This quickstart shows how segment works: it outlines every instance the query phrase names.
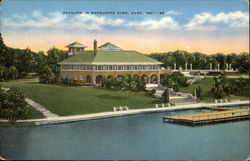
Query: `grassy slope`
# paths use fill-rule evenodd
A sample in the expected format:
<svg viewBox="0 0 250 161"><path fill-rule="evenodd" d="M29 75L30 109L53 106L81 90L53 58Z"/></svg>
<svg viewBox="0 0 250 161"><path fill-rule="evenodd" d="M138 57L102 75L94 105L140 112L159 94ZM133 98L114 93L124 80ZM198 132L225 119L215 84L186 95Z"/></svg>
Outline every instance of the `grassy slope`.
<svg viewBox="0 0 250 161"><path fill-rule="evenodd" d="M183 92L190 93L194 93L195 88L197 88L200 84L200 86L202 90L201 97L201 101L204 102L214 102L214 99L212 93L210 91L212 87L214 81L212 77L207 77L209 78L206 78L191 85L187 87L181 88L180 91ZM237 99L244 100L248 100L248 98L246 97L237 96L231 95L232 96L228 96L227 98L233 100L239 100Z"/></svg>
<svg viewBox="0 0 250 161"><path fill-rule="evenodd" d="M24 91L26 96L43 105L52 112L62 116L69 115L92 113L108 111L112 111L114 106L123 106L127 105L130 108L143 108L154 107L154 104L159 102L159 100L154 98L146 97L144 96L144 92L132 93L127 97L126 93L119 91L114 91L99 89L92 87L72 87L60 85L49 85L32 82L17 82L11 81L13 82L2 83L1 82L2 86L9 87L16 87Z"/></svg>
<svg viewBox="0 0 250 161"><path fill-rule="evenodd" d="M184 87L180 89L181 92L190 93L194 93L195 88L197 88L200 84L200 86L202 90L202 95L201 100L211 102L213 101L212 94L211 95L210 90L212 86L213 79L211 78L206 78L200 81L196 82L193 84L187 87Z"/></svg>

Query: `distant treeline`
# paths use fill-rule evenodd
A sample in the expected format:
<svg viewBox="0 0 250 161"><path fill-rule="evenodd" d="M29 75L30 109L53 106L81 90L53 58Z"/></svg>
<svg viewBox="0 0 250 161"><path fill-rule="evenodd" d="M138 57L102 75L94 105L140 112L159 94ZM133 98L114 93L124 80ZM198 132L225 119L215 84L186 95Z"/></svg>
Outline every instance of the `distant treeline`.
<svg viewBox="0 0 250 161"><path fill-rule="evenodd" d="M179 50L177 50L173 52L155 53L150 54L149 57L150 57L159 61L163 63L163 67L168 68L168 67L172 69L174 68L174 64L176 64L176 69L179 69L179 67L182 67L182 69L185 69L185 64L188 63L188 69L190 69L190 64L192 64L192 69L210 69L210 63L212 63L212 67L213 69L217 69L219 64L221 70L225 70L227 66L226 64L228 64L228 68L230 63L231 64L231 68L235 70L237 69L240 73L249 73L250 64L249 57L249 53L244 52L239 54L232 53L226 55L222 53L218 53L210 55L204 54L203 54L199 52L190 53L185 51Z"/></svg>
<svg viewBox="0 0 250 161"><path fill-rule="evenodd" d="M60 66L57 64L68 57L68 52L54 48L49 49L46 54L42 51L36 52L31 51L29 48L23 49L18 49L7 47L4 43L0 32L0 81L12 79L22 78L26 76L30 72L34 72L38 74L43 77L49 77L50 82L55 82L59 80L60 70ZM220 64L220 69L226 69L226 64L231 64L232 69L237 69L241 73L249 73L250 64L249 61L249 53L244 53L236 54L234 53L226 55L221 53L210 55L203 54L198 52L192 53L178 50L173 52L157 53L153 53L148 56L162 62L164 67L173 69L175 63L177 70L180 66L185 70L185 64L188 63L188 67L190 70L190 65L192 62L192 69L210 69L210 63L212 63L213 69L217 68L217 65Z"/></svg>
<svg viewBox="0 0 250 161"><path fill-rule="evenodd" d="M55 48L51 48L45 55L42 51L38 52L34 52L29 49L30 48L22 49L18 49L7 47L4 43L0 32L0 81L2 81L12 79L22 78L26 76L28 72L33 72L41 74L43 71L45 67L49 67L57 78L55 79L58 79L60 72L60 68L58 64L57 65L58 62L63 60L68 57L68 53L65 51L60 50Z"/></svg>

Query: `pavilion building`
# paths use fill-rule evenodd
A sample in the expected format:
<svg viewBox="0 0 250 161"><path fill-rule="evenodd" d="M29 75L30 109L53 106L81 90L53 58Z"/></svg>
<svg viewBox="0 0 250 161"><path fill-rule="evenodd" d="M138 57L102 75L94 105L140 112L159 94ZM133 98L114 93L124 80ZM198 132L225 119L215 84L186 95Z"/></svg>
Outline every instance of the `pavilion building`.
<svg viewBox="0 0 250 161"><path fill-rule="evenodd" d="M113 44L108 42L98 47L96 39L93 44L95 49L91 50L84 50L87 46L84 45L77 42L75 42L67 46L70 57L59 63L61 67L61 78L69 78L75 80L82 80L85 85L95 85L100 84L102 79L105 77L115 77L119 79L122 75L126 74L130 74L136 78L141 80L148 84L152 83L159 84L160 80L160 75L166 73L171 72L161 68L162 63L158 61L144 55L136 51L124 50L117 46Z"/></svg>

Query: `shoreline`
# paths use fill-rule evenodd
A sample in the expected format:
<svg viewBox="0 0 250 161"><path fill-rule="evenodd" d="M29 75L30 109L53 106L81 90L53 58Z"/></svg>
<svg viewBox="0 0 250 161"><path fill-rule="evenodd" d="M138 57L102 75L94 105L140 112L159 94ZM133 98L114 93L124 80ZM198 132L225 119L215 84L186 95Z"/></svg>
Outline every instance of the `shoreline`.
<svg viewBox="0 0 250 161"><path fill-rule="evenodd" d="M141 114L152 113L168 111L182 110L193 109L197 109L210 106L221 106L240 105L249 104L249 100L246 101L233 102L223 103L200 103L183 105L179 105L170 107L158 108L153 108L137 109L133 109L121 111L114 111L98 113L87 114L79 115L65 116L53 117L41 119L40 119L18 120L17 123L23 123L34 122L35 125L40 125L53 124L64 123L82 121L92 120L103 119L108 118L125 116ZM7 120L0 120L0 122L7 122Z"/></svg>

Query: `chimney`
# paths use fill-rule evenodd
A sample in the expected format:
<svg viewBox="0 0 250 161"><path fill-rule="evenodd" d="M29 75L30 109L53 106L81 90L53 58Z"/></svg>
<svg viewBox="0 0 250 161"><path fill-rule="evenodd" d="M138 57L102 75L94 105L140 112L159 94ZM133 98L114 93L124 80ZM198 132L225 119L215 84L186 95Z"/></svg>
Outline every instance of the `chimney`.
<svg viewBox="0 0 250 161"><path fill-rule="evenodd" d="M94 49L94 54L97 54L97 42L98 41L94 40L94 47L93 51Z"/></svg>

